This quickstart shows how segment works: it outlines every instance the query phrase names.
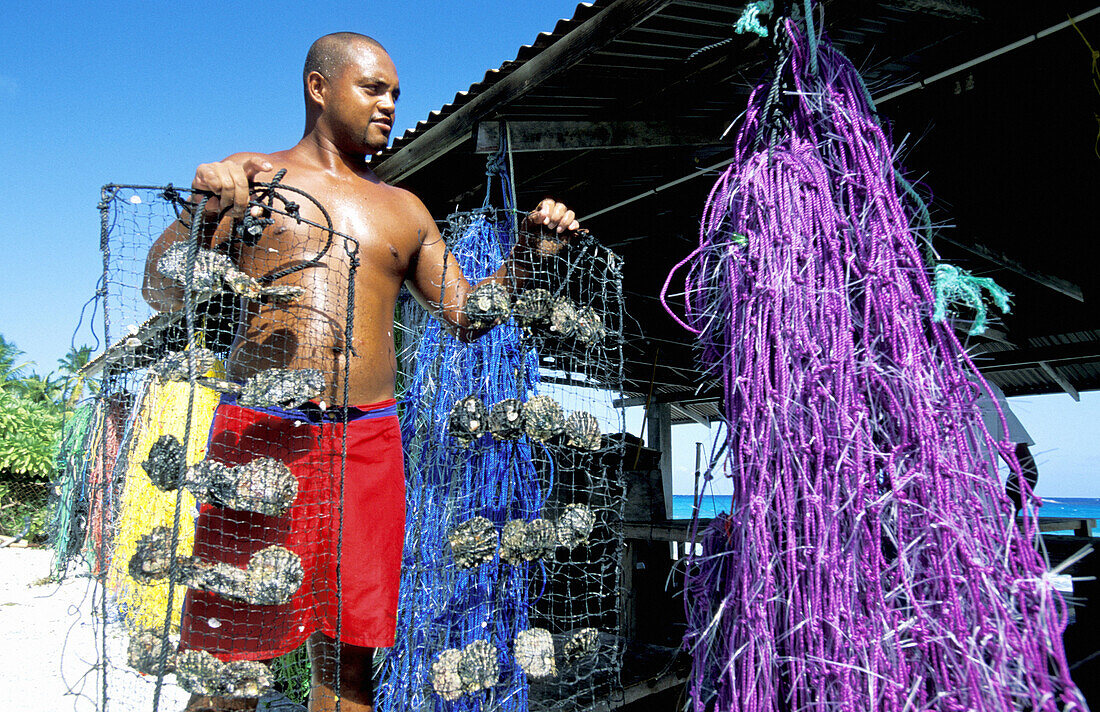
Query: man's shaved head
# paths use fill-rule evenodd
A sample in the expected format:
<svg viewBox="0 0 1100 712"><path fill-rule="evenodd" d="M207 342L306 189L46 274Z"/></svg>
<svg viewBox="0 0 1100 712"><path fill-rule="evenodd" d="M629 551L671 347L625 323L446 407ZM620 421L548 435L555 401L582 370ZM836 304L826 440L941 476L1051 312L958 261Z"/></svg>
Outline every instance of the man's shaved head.
<svg viewBox="0 0 1100 712"><path fill-rule="evenodd" d="M337 32L320 37L311 45L306 58L303 73L303 80L312 72L317 72L330 81L341 69L347 61L349 48L357 44L366 44L386 53L385 48L376 40L368 36L352 32Z"/></svg>

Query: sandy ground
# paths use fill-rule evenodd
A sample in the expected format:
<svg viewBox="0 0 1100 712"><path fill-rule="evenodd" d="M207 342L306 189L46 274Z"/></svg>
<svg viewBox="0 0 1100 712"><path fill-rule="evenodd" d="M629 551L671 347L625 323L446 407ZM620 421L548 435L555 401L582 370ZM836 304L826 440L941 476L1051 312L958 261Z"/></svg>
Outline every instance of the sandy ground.
<svg viewBox="0 0 1100 712"><path fill-rule="evenodd" d="M44 581L50 572L51 552L46 549L0 549L0 702L4 710L33 710L37 712L92 712L103 707L97 705L102 693L101 679L94 665L102 658L92 613L93 584L91 578L74 576L60 583ZM125 669L125 635L118 624L107 625L108 693L108 710L152 710L152 685L150 680ZM182 709L188 695L173 685L167 685L162 695L160 710L171 711Z"/></svg>

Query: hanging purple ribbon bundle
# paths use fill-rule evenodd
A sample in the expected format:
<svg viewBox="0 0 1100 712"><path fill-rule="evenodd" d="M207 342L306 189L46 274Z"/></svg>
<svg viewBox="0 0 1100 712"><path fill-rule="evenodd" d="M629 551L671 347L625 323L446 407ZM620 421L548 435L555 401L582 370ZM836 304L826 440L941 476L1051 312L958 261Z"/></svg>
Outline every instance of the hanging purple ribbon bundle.
<svg viewBox="0 0 1100 712"><path fill-rule="evenodd" d="M686 580L687 644L694 661L690 689L695 710L1066 710L1087 708L1069 675L1061 641L1066 608L1034 546L1037 534L1033 500L1019 527L997 477L997 452L1015 462L1003 435L986 433L974 401L986 387L949 326L932 320L934 296L894 166L894 154L856 70L829 43L788 21L775 79L755 89L736 143L737 159L719 179L707 200L698 248L673 271L686 267L684 326L698 335L703 361L722 382L728 438L724 465L733 483L732 514L715 520L700 536L704 551L691 559Z"/></svg>

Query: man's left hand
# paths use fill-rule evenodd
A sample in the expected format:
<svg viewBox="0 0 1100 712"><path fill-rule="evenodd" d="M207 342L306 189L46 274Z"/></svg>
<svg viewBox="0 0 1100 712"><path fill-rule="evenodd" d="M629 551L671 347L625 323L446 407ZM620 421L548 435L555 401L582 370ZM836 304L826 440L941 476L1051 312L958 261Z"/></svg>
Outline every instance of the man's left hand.
<svg viewBox="0 0 1100 712"><path fill-rule="evenodd" d="M522 230L520 241L522 248L543 255L553 255L558 253L580 227L574 212L565 205L552 199L548 198L540 202L537 208L526 216Z"/></svg>
<svg viewBox="0 0 1100 712"><path fill-rule="evenodd" d="M528 214L527 221L531 228L541 228L546 231L552 231L558 234L577 231L580 227L574 212L565 205L550 198L547 198L540 202L534 211Z"/></svg>

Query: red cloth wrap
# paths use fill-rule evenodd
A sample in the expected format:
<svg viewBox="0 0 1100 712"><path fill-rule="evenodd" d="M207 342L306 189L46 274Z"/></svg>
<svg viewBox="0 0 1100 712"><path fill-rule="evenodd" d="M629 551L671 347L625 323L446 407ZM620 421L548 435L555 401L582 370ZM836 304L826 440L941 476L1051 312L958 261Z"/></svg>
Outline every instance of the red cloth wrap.
<svg viewBox="0 0 1100 712"><path fill-rule="evenodd" d="M343 541L341 560L342 601L337 601L337 546L343 423L312 422L298 411L259 410L225 402L218 406L211 430L208 458L234 466L261 457L274 457L287 464L298 480L299 494L286 516L276 517L203 505L196 521L194 556L245 568L251 555L268 545L281 545L300 555L305 573L303 584L288 605L255 606L200 591L189 590L184 603L180 647L205 650L224 660L260 660L276 657L295 649L315 630L335 639L338 604L342 606L340 638L344 643L368 647L388 647L394 641L405 518L403 458L399 425L392 399L358 408L367 415L347 423Z"/></svg>

